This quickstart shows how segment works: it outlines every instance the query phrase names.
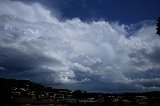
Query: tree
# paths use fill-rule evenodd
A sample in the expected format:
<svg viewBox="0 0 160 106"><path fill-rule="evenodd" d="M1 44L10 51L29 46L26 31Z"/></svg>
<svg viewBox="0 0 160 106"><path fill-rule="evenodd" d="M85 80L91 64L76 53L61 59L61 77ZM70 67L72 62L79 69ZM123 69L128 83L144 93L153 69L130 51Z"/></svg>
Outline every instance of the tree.
<svg viewBox="0 0 160 106"><path fill-rule="evenodd" d="M157 29L156 27L157 31L157 33L160 37L160 17L158 17L157 24Z"/></svg>

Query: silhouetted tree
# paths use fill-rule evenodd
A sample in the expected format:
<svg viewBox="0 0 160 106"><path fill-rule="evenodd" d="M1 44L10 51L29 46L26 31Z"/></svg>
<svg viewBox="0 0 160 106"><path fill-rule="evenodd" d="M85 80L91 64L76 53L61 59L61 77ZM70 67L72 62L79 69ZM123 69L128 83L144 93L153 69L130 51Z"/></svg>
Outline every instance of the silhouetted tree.
<svg viewBox="0 0 160 106"><path fill-rule="evenodd" d="M157 24L157 29L156 27L157 31L157 33L160 37L160 17L158 17Z"/></svg>

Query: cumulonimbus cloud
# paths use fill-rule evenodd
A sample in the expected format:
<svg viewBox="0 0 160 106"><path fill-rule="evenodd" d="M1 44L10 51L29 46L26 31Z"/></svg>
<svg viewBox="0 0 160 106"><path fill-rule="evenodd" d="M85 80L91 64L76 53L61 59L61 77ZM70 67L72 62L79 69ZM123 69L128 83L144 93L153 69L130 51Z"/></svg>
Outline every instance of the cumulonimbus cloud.
<svg viewBox="0 0 160 106"><path fill-rule="evenodd" d="M2 0L0 4L0 77L29 79L41 83L60 87L76 89L83 85L82 89L86 90L121 91L148 90L155 90L159 89L158 81L160 78L160 72L153 76L146 77L149 70L154 74L158 70L160 69L160 48L159 39L155 33L155 26L152 24L147 24L147 22L143 22L138 30L134 30L134 32L130 33L136 26L122 25L112 22L100 21L84 22L77 18L60 21L52 14L51 16L51 11L45 8L39 3L26 4L19 1L6 1Z"/></svg>

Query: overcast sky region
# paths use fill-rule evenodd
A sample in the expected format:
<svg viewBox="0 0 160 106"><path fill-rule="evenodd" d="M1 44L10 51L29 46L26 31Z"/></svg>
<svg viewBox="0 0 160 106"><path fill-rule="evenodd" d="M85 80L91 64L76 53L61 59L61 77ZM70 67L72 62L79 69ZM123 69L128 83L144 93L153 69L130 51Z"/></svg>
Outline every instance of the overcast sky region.
<svg viewBox="0 0 160 106"><path fill-rule="evenodd" d="M160 12L160 1L158 0L100 0L0 0L0 77L4 78L27 79L47 86L51 86L57 88L77 89L89 91L120 92L138 92L160 90L160 37L156 33L156 20Z"/></svg>

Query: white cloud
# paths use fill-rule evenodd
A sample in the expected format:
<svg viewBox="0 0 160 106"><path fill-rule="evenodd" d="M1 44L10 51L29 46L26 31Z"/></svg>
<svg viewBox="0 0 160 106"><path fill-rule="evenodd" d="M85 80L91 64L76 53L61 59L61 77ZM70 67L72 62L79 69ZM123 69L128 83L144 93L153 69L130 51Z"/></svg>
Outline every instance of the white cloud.
<svg viewBox="0 0 160 106"><path fill-rule="evenodd" d="M0 70L3 71L6 69L2 67L1 68L0 66Z"/></svg>
<svg viewBox="0 0 160 106"><path fill-rule="evenodd" d="M24 19L28 21L35 22L40 21L44 21L53 22L53 20L57 21L56 20L55 18L51 16L51 12L43 7L38 3L34 3L30 5L28 3L28 5L23 3L19 1L2 0L1 0L0 7L0 15L11 15L16 16L20 18Z"/></svg>
<svg viewBox="0 0 160 106"><path fill-rule="evenodd" d="M95 84L100 82L105 83L115 83L135 84L136 89L138 83L139 88L143 88L143 84L137 82L133 83L136 79L125 76L130 73L142 71L151 70L155 68L160 69L160 64L159 66L160 59L155 58L159 56L159 45L160 40L156 38L155 31L155 27L152 25L148 25L142 26L139 30L135 30L132 36L128 37L130 33L125 29L131 26L124 25L120 25L116 23L101 21L86 23L77 18L68 20L62 22L57 19L54 15L55 14L51 15L51 12L38 3L29 4L25 4L19 1L1 1L0 6L0 48L4 51L0 53L0 65L1 69L3 68L9 72L14 69L8 76L12 77L17 75L17 73L21 73L19 77L23 77L33 79L37 79L37 81L41 82L40 78L51 84L59 83L64 85L70 83L74 86L74 84L85 82L90 83L94 82ZM0 75L8 75L4 73L0 73ZM154 89L157 89L156 82ZM101 87L106 86L104 83ZM13 50L16 52L12 54ZM154 80L153 78L148 80ZM10 62L12 59L13 63Z"/></svg>

